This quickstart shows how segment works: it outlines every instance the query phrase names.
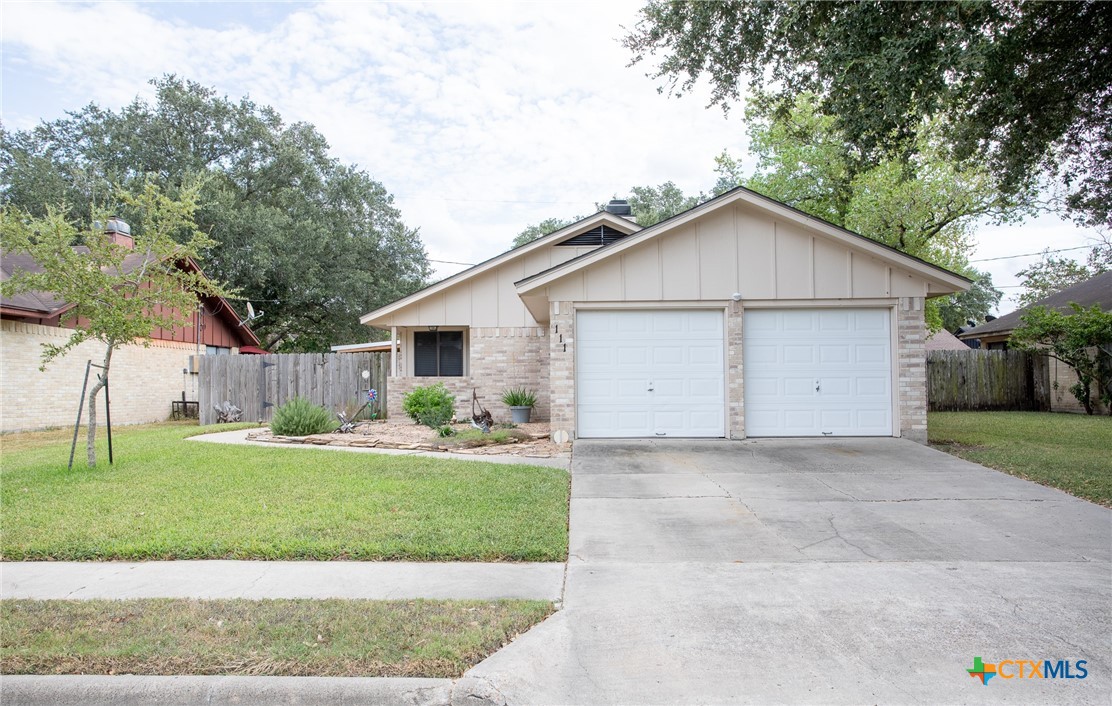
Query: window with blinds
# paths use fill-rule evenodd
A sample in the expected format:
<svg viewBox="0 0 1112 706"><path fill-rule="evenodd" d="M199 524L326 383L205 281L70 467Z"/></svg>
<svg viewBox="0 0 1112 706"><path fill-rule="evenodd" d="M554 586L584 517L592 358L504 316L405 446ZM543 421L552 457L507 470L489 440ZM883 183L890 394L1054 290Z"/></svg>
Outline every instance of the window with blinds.
<svg viewBox="0 0 1112 706"><path fill-rule="evenodd" d="M463 332L459 331L414 332L414 376L445 377L463 376Z"/></svg>

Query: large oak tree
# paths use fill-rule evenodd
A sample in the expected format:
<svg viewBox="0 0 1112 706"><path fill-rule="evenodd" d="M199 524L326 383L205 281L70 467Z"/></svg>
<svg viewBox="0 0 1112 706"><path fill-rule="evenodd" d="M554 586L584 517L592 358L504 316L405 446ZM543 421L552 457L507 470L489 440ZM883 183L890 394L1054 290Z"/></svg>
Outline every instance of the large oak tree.
<svg viewBox="0 0 1112 706"><path fill-rule="evenodd" d="M918 133L931 117L941 119L954 159L987 161L1000 191L1011 194L1024 190L1036 174L1053 177L1062 188L1065 206L1078 221L1092 225L1112 225L1112 4L1088 0L1061 2L994 0L987 2L771 2L764 0L721 2L648 1L625 41L635 63L658 57L655 75L680 94L705 77L711 82L711 102L727 107L739 100L746 89L769 96L770 109L789 110L802 93L813 92L821 97L820 112L836 119L838 128L870 164L915 150Z"/></svg>
<svg viewBox="0 0 1112 706"><path fill-rule="evenodd" d="M330 345L366 340L368 333L357 321L360 315L424 286L430 271L418 232L405 226L389 192L365 172L331 157L326 139L309 123L286 124L274 109L243 99L234 101L202 85L170 75L152 82L157 93L153 103L138 99L116 112L93 104L31 130L0 133L0 192L3 202L43 216L43 204L68 203L70 220L87 215L90 203L119 210L126 221L134 218L126 203L112 202L113 185L127 189L150 178L172 197L192 178L203 178L196 224L217 243L198 255L208 274L236 289L266 315L253 324L267 348L290 351L327 350Z"/></svg>

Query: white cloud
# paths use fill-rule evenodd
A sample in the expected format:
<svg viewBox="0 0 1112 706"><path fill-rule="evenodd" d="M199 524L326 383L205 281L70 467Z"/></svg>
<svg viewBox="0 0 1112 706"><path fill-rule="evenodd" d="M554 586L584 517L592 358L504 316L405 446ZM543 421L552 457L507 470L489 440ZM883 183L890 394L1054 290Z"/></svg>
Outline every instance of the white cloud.
<svg viewBox="0 0 1112 706"><path fill-rule="evenodd" d="M395 194L407 224L419 228L432 258L476 263L502 251L522 227L548 217L587 214L595 201L626 192L630 186L673 181L691 193L713 185L713 157L726 147L737 156L744 154L744 125L737 110L727 119L718 108L706 109L706 93L698 91L679 99L659 95L644 66L628 67L630 53L620 45L622 25L633 26L640 2L576 3L341 3L281 6L263 19L230 4L206 3L186 8L206 15L202 26L155 3L52 4L4 2L2 32L5 77L4 120L12 128L60 116L48 106L76 108L92 101L113 109L150 92L147 79L172 72L237 97L248 93L255 102L273 105L288 121L309 120L329 139L337 158L358 164ZM1084 235L1057 221L1004 230L984 229L979 257L1081 244ZM992 267L1000 282L1018 267ZM216 22L221 12L234 18ZM459 269L444 265L442 275Z"/></svg>

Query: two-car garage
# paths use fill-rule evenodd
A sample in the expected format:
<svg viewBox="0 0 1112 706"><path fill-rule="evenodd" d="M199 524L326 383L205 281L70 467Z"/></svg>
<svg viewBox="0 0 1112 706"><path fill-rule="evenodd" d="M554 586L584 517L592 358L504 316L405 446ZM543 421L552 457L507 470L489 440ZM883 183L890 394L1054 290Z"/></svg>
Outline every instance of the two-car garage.
<svg viewBox="0 0 1112 706"><path fill-rule="evenodd" d="M727 380L726 309L712 309L654 309L579 310L576 317L576 388L578 437L585 438L727 437ZM745 436L889 436L893 435L892 341L891 308L748 308L744 309L742 359Z"/></svg>

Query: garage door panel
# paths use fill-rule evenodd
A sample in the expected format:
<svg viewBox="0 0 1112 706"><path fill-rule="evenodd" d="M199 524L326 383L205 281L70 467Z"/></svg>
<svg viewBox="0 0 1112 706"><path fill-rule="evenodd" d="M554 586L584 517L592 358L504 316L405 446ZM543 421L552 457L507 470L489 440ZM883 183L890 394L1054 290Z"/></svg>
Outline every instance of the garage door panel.
<svg viewBox="0 0 1112 706"><path fill-rule="evenodd" d="M689 310L646 311L627 310L619 311L580 311L577 316L577 378L578 435L582 437L653 437L658 436L723 437L725 429L724 318L721 311Z"/></svg>
<svg viewBox="0 0 1112 706"><path fill-rule="evenodd" d="M892 435L890 311L885 309L817 310L746 310L744 322L744 416L747 436L863 435Z"/></svg>

